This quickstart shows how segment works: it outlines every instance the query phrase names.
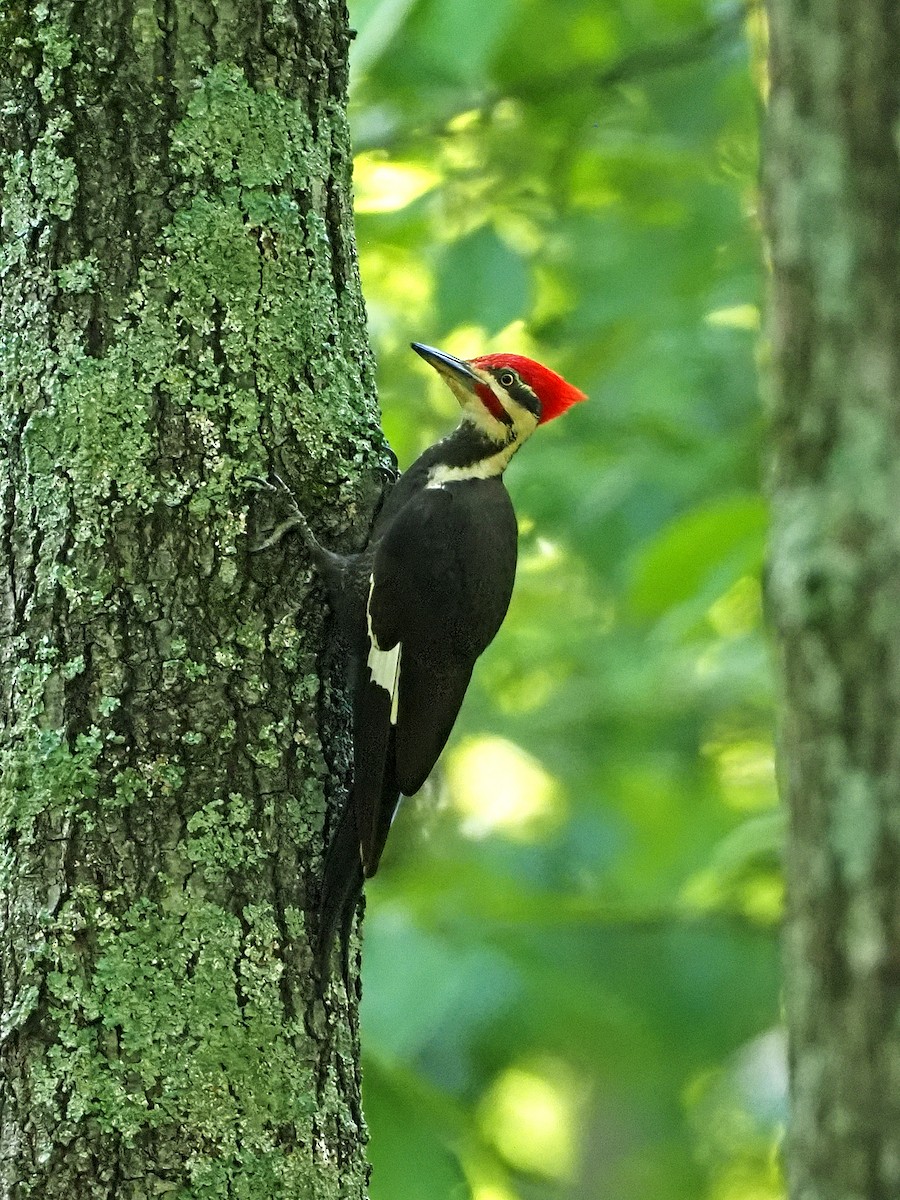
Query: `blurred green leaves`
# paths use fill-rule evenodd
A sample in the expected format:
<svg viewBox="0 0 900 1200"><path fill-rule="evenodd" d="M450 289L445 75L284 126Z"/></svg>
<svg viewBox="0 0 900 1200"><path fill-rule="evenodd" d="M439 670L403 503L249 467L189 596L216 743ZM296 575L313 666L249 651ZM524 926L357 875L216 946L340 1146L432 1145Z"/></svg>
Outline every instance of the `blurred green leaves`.
<svg viewBox="0 0 900 1200"><path fill-rule="evenodd" d="M693 508L675 519L648 544L638 559L630 598L633 611L641 617L658 617L674 607L705 596L708 604L721 594L725 586L746 573L758 574L762 565L763 541L767 524L766 506L758 495L719 499Z"/></svg>
<svg viewBox="0 0 900 1200"><path fill-rule="evenodd" d="M760 415L753 368L760 288L756 204L756 92L744 33L761 38L756 10L684 0L555 0L358 0L351 114L357 150L357 234L387 433L403 465L454 423L457 405L406 347L419 339L467 356L505 348L544 360L590 394L590 401L538 432L506 474L520 521L520 577L506 625L479 664L452 744L426 790L401 808L380 875L369 885L363 1025L374 1200L646 1200L778 1200L781 1187L772 1149L783 1114L783 1057L776 1028L781 821L773 786L770 678L762 634L760 573L767 515L760 493Z"/></svg>
<svg viewBox="0 0 900 1200"><path fill-rule="evenodd" d="M435 303L439 330L446 334L463 325L475 324L494 336L529 310L530 275L521 256L488 226L483 226L475 231L451 242L445 248L437 264Z"/></svg>

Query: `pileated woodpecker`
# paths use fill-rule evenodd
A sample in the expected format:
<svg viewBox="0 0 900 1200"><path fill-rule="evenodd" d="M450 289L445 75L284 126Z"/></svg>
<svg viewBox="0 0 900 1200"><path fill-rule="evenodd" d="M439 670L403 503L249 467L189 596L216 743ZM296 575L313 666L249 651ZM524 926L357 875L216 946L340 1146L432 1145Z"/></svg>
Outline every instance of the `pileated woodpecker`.
<svg viewBox="0 0 900 1200"><path fill-rule="evenodd" d="M323 967L336 931L341 926L345 955L350 927L365 878L375 875L401 794L412 795L424 784L450 735L476 660L495 636L505 616L513 588L517 555L517 522L501 476L517 449L537 428L587 397L553 371L519 354L489 354L467 361L415 342L411 347L440 374L460 403L462 420L454 432L424 452L398 480L376 519L365 551L342 557L321 547L295 504L291 515L258 549L273 545L288 529L297 527L324 579L351 650L354 681L354 784L327 851L320 903L319 962Z"/></svg>

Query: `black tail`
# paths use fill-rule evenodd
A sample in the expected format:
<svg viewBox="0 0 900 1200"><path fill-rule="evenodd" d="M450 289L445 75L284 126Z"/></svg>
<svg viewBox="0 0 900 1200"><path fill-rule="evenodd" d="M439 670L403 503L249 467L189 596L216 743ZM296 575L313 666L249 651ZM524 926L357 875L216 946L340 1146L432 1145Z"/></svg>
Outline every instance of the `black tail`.
<svg viewBox="0 0 900 1200"><path fill-rule="evenodd" d="M326 854L319 905L316 957L321 978L326 976L331 949L336 935L340 931L343 972L346 980L350 937L354 916L362 891L364 879L354 802L351 796L342 813Z"/></svg>
<svg viewBox="0 0 900 1200"><path fill-rule="evenodd" d="M339 934L343 977L346 985L349 972L349 941L365 878L362 862L356 814L355 794L351 796L341 815L326 854L320 897L316 955L320 976L324 981L335 936ZM400 798L391 762L388 766L383 783L382 798L378 806L379 822L374 841L375 855L370 876L375 873Z"/></svg>

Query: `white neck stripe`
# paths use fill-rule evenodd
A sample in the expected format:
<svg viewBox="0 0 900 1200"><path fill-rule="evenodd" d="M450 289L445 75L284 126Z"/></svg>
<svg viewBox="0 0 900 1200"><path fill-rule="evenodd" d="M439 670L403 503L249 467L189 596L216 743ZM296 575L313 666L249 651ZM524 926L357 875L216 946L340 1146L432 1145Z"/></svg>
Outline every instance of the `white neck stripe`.
<svg viewBox="0 0 900 1200"><path fill-rule="evenodd" d="M478 479L487 479L500 476L506 468L512 456L518 448L518 441L512 440L492 455L473 463L462 466L453 466L437 463L429 472L426 488L439 488L447 483Z"/></svg>

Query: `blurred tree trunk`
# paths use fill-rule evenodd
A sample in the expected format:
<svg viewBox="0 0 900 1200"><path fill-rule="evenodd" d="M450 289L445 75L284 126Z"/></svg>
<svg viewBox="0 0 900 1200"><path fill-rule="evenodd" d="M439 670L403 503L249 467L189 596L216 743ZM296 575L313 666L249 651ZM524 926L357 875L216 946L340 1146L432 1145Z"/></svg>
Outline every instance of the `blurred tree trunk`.
<svg viewBox="0 0 900 1200"><path fill-rule="evenodd" d="M900 161L900 7L895 0L771 0L771 95L765 175L773 265L772 322L775 475L770 597L778 636L783 708L781 770L790 819L786 998L792 1058L792 1118L786 1156L793 1200L895 1200L900 1194Z"/></svg>
<svg viewBox="0 0 900 1200"><path fill-rule="evenodd" d="M256 503L246 479L278 468L292 483L328 542L347 548L363 538L382 460L351 223L345 98L348 33L343 0L245 0L236 6L211 0L47 0L0 9L0 209L2 213L0 328L0 623L0 833L0 1198L362 1197L365 1193L355 996L333 981L319 998L306 935L328 817L347 774L346 707L320 589L300 562L298 544L251 556Z"/></svg>

